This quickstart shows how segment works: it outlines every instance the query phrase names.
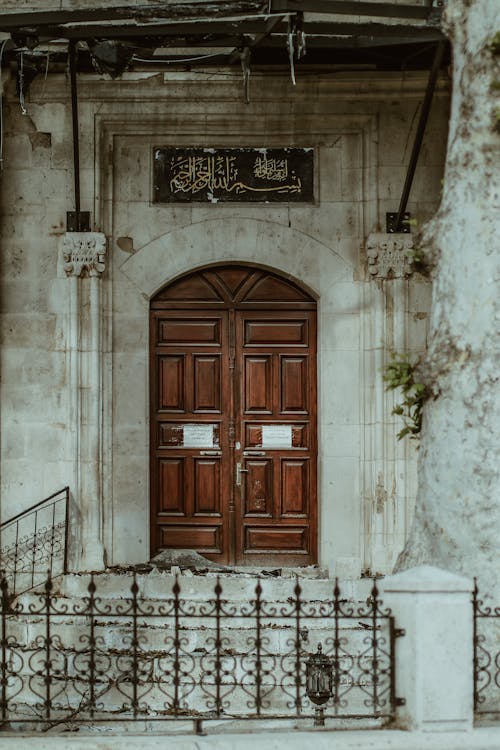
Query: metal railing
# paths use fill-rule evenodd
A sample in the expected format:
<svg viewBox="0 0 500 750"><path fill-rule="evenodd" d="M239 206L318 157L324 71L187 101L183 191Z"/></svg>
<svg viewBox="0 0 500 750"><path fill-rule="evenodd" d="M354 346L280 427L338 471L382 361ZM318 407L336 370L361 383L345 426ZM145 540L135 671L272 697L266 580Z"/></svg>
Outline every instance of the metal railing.
<svg viewBox="0 0 500 750"><path fill-rule="evenodd" d="M51 578L67 571L67 556L69 488L65 487L0 524L0 569L8 580L10 593L14 596L35 587L46 580L48 572Z"/></svg>
<svg viewBox="0 0 500 750"><path fill-rule="evenodd" d="M2 580L0 635L0 724L24 730L102 722L186 720L199 733L204 720L284 719L320 723L341 719L357 719L371 725L388 721L401 701L396 698L394 659L398 632L391 612L383 607L375 583L366 604L359 605L342 598L337 584L328 600L312 601L304 599L298 579L279 584L284 598L280 603L267 598L273 589L268 579L257 579L251 600L234 600L235 587L228 582L232 598L225 598L221 580L213 578L214 588L198 599L186 578L187 595L183 599L178 577L162 599L147 599L147 577L141 591L137 576L133 575L128 595L110 594L108 579L91 576L85 597L66 598L55 590L50 578L43 589L12 601L7 580Z"/></svg>
<svg viewBox="0 0 500 750"><path fill-rule="evenodd" d="M473 647L474 691L474 710L476 715L500 718L500 606L489 606L480 598L476 580L472 599L473 607Z"/></svg>

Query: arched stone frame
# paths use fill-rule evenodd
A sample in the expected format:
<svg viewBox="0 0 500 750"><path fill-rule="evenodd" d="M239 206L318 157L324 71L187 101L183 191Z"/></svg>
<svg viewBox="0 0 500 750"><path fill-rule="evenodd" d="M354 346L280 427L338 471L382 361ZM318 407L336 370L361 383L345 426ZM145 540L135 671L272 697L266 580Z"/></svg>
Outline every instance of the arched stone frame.
<svg viewBox="0 0 500 750"><path fill-rule="evenodd" d="M333 437L336 427L348 429L353 445L361 444L359 345L346 353L341 340L346 315L359 326L358 286L354 280L354 270L342 257L322 243L299 231L271 222L252 219L233 218L207 220L164 234L137 251L120 266L120 270L134 286L144 302L144 367L140 373L136 371L136 392L148 398L148 318L149 300L158 290L185 273L217 263L242 262L272 270L308 289L318 299L318 470L319 562L334 572L338 564L338 557L352 559L354 567L360 567L362 514L359 486L359 469L360 453L349 457L336 456ZM113 561L121 562L120 545L118 532L113 539ZM123 506L123 498L115 497L113 527L119 529L116 515ZM120 459L113 456L113 475L120 475ZM115 412L113 428L115 434L120 431L119 416ZM148 447L148 425L144 424L143 440ZM145 415L150 411L146 400L143 405ZM148 461L144 460L144 471L148 473ZM147 494L143 513L147 513ZM114 390L120 383L114 378Z"/></svg>

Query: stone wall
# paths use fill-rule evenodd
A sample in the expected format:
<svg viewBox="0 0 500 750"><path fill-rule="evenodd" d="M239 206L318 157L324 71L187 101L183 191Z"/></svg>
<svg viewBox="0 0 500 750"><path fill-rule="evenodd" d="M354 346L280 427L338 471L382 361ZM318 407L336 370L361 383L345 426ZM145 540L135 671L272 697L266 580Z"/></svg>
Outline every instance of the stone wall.
<svg viewBox="0 0 500 750"><path fill-rule="evenodd" d="M367 278L364 242L370 232L385 230L385 212L397 210L426 78L419 74L307 74L294 89L287 75L252 74L249 106L244 104L240 75L214 70L207 72L134 73L114 82L91 75L79 75L82 184L82 210L92 210L93 228L108 237L108 261L100 281L67 279L59 253L67 210L73 210L72 140L68 81L56 74L34 82L23 117L11 83L7 84L1 206L2 270L2 519L68 483L72 490L83 536L74 550L82 549L89 518L97 507L99 518L92 533L105 548L108 563L137 562L148 558L148 299L166 283L185 271L218 261L242 260L273 268L306 284L318 297L319 331L319 434L320 562L341 576L356 576L364 568L388 572L406 536L416 489L414 448L394 440L398 427L390 413L392 397L385 394L380 371L391 349L419 352L425 346L430 287L421 276L389 280ZM317 150L317 202L313 205L152 205L151 154L154 145L205 146L314 146ZM447 82L438 86L408 208L419 226L437 209L445 149L448 106ZM97 337L90 333L95 310L100 322ZM85 356L98 341L98 360ZM91 463L94 471L92 483L85 480ZM74 566L87 565L74 554Z"/></svg>

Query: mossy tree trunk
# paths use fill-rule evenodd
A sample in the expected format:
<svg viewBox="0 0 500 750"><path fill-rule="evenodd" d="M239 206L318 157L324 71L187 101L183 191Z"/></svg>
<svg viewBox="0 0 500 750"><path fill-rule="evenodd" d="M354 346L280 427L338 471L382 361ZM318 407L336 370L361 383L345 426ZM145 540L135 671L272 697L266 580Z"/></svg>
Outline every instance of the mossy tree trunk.
<svg viewBox="0 0 500 750"><path fill-rule="evenodd" d="M429 352L421 376L438 398L426 402L419 460L419 483L415 519L408 542L396 565L399 570L424 562L471 576L477 575L486 589L500 591L500 189L500 137L498 129L500 74L500 59L493 40L500 27L498 0L452 0L445 13L445 27L453 47L453 91L448 148L442 202L437 214L424 230L421 246L435 265Z"/></svg>

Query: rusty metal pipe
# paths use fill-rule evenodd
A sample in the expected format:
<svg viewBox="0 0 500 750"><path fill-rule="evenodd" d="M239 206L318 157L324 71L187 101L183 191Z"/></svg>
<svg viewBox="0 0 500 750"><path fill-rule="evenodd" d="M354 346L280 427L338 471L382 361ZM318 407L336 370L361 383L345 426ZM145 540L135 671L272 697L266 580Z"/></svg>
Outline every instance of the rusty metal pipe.
<svg viewBox="0 0 500 750"><path fill-rule="evenodd" d="M446 41L441 41L437 44L432 66L429 75L427 87L421 111L409 164L398 210L397 219L395 226L396 231L401 231L401 222L406 209L415 173L419 155L432 102L434 92L446 45Z"/></svg>
<svg viewBox="0 0 500 750"><path fill-rule="evenodd" d="M69 63L71 94L72 120L73 148L74 182L74 193L75 205L76 223L77 231L80 231L80 212L81 208L80 199L80 170L79 147L79 131L78 108L77 83L77 73L76 69L77 57L77 53L76 49L77 41L71 40L68 47Z"/></svg>

